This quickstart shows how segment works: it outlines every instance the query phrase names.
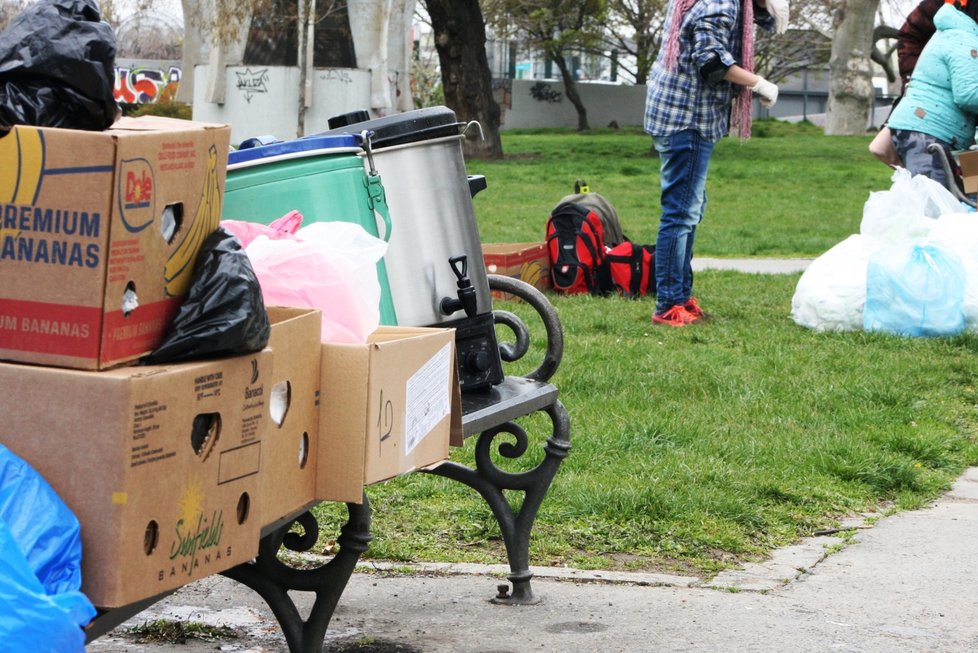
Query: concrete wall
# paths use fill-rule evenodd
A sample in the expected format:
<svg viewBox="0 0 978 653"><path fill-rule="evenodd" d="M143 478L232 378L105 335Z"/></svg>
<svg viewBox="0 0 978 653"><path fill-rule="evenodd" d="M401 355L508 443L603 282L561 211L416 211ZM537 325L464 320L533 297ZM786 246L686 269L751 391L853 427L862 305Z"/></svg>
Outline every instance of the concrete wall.
<svg viewBox="0 0 978 653"><path fill-rule="evenodd" d="M503 109L502 129L562 127L577 128L577 112L566 96L563 83L555 80L498 80L495 84L497 100ZM605 127L614 122L621 126L639 126L643 124L646 90L644 86L620 85L596 82L582 82L577 84L578 91L586 108L589 125L593 128ZM754 102L754 117L770 117L791 120L808 119L817 123L825 112L828 99L827 84L813 76L813 80L790 79L780 85L779 100L771 110L763 109L755 97ZM891 101L889 97L877 96L876 106L888 107ZM866 122L878 125L878 119L868 117Z"/></svg>
<svg viewBox="0 0 978 653"><path fill-rule="evenodd" d="M205 65L196 67L194 79L193 119L206 122L229 123L232 127L231 142L235 145L248 138L261 135L273 135L285 141L298 137L298 92L300 72L298 67L254 66L231 66L226 68L224 103L220 104L206 101L209 67ZM357 69L315 69L312 82L313 97L311 106L307 108L305 118L305 135L327 130L329 117L370 107L371 89L371 76L369 71Z"/></svg>

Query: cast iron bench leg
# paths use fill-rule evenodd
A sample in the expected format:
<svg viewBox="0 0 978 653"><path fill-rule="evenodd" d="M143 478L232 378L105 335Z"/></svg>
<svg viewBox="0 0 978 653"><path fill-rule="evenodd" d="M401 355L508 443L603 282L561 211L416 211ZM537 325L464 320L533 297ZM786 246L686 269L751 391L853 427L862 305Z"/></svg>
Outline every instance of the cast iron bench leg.
<svg viewBox="0 0 978 653"><path fill-rule="evenodd" d="M533 574L529 569L529 544L532 526L540 506L562 461L570 453L569 418L562 404L557 401L545 409L553 422L553 432L545 446L545 459L533 469L518 473L506 472L493 463L491 457L492 442L500 433L507 433L515 437L515 443L507 441L499 443L498 452L501 456L512 459L520 458L527 450L528 439L525 431L516 422L509 422L478 434L475 455L475 469L450 461L444 463L426 472L455 480L475 489L488 503L499 524L506 548L511 571L508 577L512 584L512 593L507 596L502 592L493 601L499 603L527 605L540 601L533 593L530 583ZM518 509L514 510L504 495L504 490L515 490L524 492L524 498Z"/></svg>
<svg viewBox="0 0 978 653"><path fill-rule="evenodd" d="M332 615L361 555L367 548L370 538L371 511L365 495L362 504L348 503L349 520L342 528L337 541L340 550L330 561L320 567L309 569L297 569L282 562L277 555L281 547L294 551L308 551L316 542L319 532L318 524L311 512L306 512L264 537L259 544L259 556L252 562L239 565L222 573L226 576L247 586L259 594L271 608L284 634L291 653L319 653ZM304 622L288 591L315 592L316 598L308 617ZM289 532L293 524L301 525L302 533Z"/></svg>

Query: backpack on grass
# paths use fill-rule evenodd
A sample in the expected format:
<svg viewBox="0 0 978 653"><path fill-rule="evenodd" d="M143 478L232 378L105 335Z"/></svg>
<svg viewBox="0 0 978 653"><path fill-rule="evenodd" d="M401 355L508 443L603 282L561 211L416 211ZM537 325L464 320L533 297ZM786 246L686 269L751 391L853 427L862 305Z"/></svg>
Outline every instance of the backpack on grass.
<svg viewBox="0 0 978 653"><path fill-rule="evenodd" d="M596 213L602 223L604 240L607 247L613 247L629 239L623 234L616 208L605 197L595 192L591 192L588 186L584 180L578 179L575 184L575 193L564 197L559 201L558 205L567 202L572 202L580 204Z"/></svg>
<svg viewBox="0 0 978 653"><path fill-rule="evenodd" d="M596 295L608 292L611 287L608 267L606 261L606 250L601 220L595 212L580 204L573 202L562 202L554 208L546 223L546 243L550 265L551 282L556 291L571 294L591 293Z"/></svg>

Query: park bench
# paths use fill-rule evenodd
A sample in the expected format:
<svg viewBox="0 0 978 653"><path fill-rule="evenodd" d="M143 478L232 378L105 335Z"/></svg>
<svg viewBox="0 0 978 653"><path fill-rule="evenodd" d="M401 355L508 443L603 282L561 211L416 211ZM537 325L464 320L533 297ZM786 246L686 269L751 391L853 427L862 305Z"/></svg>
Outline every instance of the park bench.
<svg viewBox="0 0 978 653"><path fill-rule="evenodd" d="M465 437L476 437L474 468L450 461L422 471L460 482L480 493L497 519L507 552L511 587L500 586L492 603L528 605L541 600L532 592L529 550L532 528L539 508L564 458L569 453L569 418L558 397L557 388L549 382L561 362L564 338L557 312L543 293L521 280L499 275L489 275L489 288L517 296L534 309L546 334L546 348L539 366L523 376L505 376L504 381L485 392L462 394L462 424ZM289 556L279 556L281 551L307 552L317 543L320 527L309 506L262 529L258 557L220 573L256 591L273 611L292 653L320 652L331 618L344 590L370 540L371 510L366 491L362 503L346 503L348 518L336 540L339 550L320 567L291 566ZM492 461L493 446L501 458L517 460L529 450L529 435L516 420L540 412L548 414L553 428L544 446L544 457L534 468L520 472L508 472ZM493 310L494 322L512 331L513 342L500 341L500 358L507 363L519 361L530 352L530 327L520 317L509 311ZM86 632L88 641L94 640L173 592L169 592L120 608L100 611ZM307 592L315 594L314 604L304 619L289 592ZM515 509L506 499L505 491L523 492L523 499Z"/></svg>

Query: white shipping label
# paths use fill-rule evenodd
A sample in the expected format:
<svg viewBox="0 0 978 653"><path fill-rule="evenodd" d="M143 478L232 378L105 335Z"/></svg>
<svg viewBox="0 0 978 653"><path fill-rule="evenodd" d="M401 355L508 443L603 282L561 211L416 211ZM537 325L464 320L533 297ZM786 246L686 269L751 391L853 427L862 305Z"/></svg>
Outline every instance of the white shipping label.
<svg viewBox="0 0 978 653"><path fill-rule="evenodd" d="M445 346L408 379L406 386L406 413L405 420L406 442L405 455L409 454L432 429L446 416L450 413L450 380L451 342Z"/></svg>

